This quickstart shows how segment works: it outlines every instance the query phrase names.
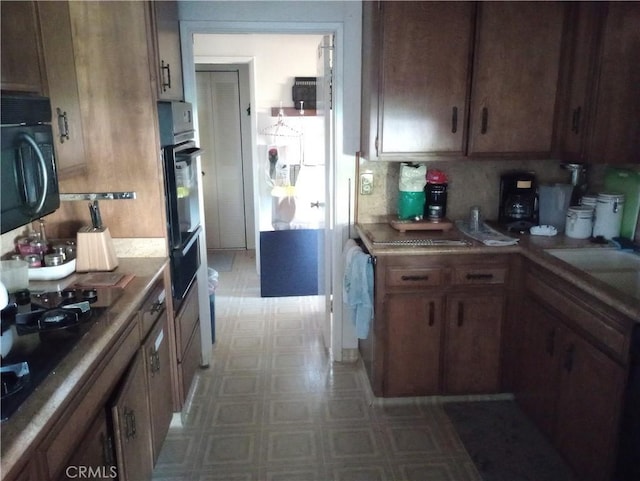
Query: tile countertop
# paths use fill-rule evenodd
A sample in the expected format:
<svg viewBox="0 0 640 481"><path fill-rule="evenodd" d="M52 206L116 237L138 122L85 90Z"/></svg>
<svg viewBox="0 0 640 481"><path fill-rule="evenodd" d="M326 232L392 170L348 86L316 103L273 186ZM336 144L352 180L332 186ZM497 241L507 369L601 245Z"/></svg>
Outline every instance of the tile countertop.
<svg viewBox="0 0 640 481"><path fill-rule="evenodd" d="M30 447L34 447L40 441L46 430L67 406L70 397L78 385L90 376L102 357L126 328L131 317L141 304L154 282L161 277L168 260L164 257L152 257L150 258L119 258L119 265L114 273L131 274L135 276L126 286L122 295L110 309L100 316L99 320L83 337L74 348L58 365L53 373L48 376L29 397L12 417L1 425L1 471L6 474ZM50 282L30 282L31 289L41 289ZM69 285L73 282L74 274L59 282Z"/></svg>
<svg viewBox="0 0 640 481"><path fill-rule="evenodd" d="M640 302L631 296L621 292L550 254L546 253L544 249L573 248L587 247L592 248L600 246L587 240L569 238L562 234L550 237L525 234L503 233L520 239L518 245L495 247L485 245L466 236L454 227L449 232L433 231L409 231L402 234L386 223L372 223L370 224L356 224L356 230L367 251L374 256L455 254L460 255L477 254L520 253L530 260L545 268L640 324ZM389 245L388 242L409 239L465 240L470 243L466 246L443 246Z"/></svg>

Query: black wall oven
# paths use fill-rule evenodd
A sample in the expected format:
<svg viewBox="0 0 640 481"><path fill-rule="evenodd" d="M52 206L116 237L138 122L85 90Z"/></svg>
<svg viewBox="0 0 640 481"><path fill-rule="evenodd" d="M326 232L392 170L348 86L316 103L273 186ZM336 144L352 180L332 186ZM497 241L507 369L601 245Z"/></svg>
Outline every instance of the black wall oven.
<svg viewBox="0 0 640 481"><path fill-rule="evenodd" d="M1 187L1 211L0 215L1 233L7 232L53 212L59 207L59 195L53 136L51 125L51 109L49 99L45 97L22 95L3 95L1 99L1 169L0 173Z"/></svg>
<svg viewBox="0 0 640 481"><path fill-rule="evenodd" d="M158 109L166 201L166 210L173 297L177 308L195 277L201 261L199 251L199 235L201 231L201 221L199 204L198 161L201 151L195 144L192 109L191 104L184 102L158 102Z"/></svg>

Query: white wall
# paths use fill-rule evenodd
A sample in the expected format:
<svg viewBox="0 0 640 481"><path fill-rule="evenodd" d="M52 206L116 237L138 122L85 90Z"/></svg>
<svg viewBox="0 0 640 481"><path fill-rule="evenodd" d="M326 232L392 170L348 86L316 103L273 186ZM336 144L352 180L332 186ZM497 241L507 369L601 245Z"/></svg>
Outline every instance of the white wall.
<svg viewBox="0 0 640 481"><path fill-rule="evenodd" d="M342 268L340 262L342 247L349 234L348 226L353 220L353 187L355 183L355 154L359 149L360 111L361 39L362 4L358 1L268 1L248 2L240 1L218 2L180 1L179 6L182 42L186 101L196 102L195 71L193 59L193 36L197 33L211 33L222 34L231 33L324 34L334 32L337 46L334 51L334 74L335 162L331 172L334 191L332 213L333 229L330 236L330 245L333 256L331 277L333 285L334 306L342 306ZM338 307L334 311L333 354L336 360L342 360L342 349L352 349L358 347L352 326L343 321L342 311ZM206 314L206 306L201 305L201 316Z"/></svg>

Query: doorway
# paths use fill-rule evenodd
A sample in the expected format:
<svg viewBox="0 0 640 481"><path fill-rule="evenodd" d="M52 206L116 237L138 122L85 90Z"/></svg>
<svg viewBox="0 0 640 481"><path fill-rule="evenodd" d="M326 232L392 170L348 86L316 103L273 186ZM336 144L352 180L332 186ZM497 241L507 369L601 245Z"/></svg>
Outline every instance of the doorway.
<svg viewBox="0 0 640 481"><path fill-rule="evenodd" d="M246 228L247 248L251 249L251 234L255 233L256 269L263 274L260 263L262 242L265 233L280 235L284 223L291 234L301 234L303 230L314 230L321 232L316 243L318 255L314 266L319 284L315 294L330 327L330 290L324 284L331 281L324 263L332 258L325 253L325 240L329 235L330 223L325 220L326 185L331 165L325 140L334 138L326 129L325 118L331 115L330 103L326 102L316 110L315 105L308 105L303 109L295 109L292 97L293 78L331 75L331 71L319 70L318 61L324 44L322 35L244 34L200 34L194 36L194 56L196 72L198 118L205 118L199 132L203 149L208 150L204 137L210 130L207 118L229 122L229 116L199 112L217 104L201 91L206 90L214 95L219 82L215 79L226 73L230 82L234 82L238 65L247 67L250 73L251 86L250 101L241 101L232 107L243 119L251 118L251 129L240 129L242 138L249 138L252 144L241 152L245 158L252 158L251 165L245 163L244 178L253 178L251 187L246 189L244 208L245 218L254 215L254 224ZM292 188L296 187L296 213L284 221L277 214L283 214L274 207L281 185L268 185L276 176L270 170L268 153L271 149L277 151ZM277 138L265 134L271 126L280 122L301 138ZM216 225L219 213L217 208L210 216L205 206L207 235L220 236L215 232L209 234L209 218L213 218ZM331 352L331 328L325 329L325 344ZM224 244L206 242L214 249L226 248ZM288 265L302 258L293 259L289 250ZM220 155L216 146L211 146L215 157ZM203 156L203 170L206 171L207 158ZM310 269L302 273L305 278L310 277ZM201 55L203 51L217 54L209 56ZM234 116L230 124L237 125L237 120ZM226 64L227 59L233 59L234 64ZM253 203L246 201L252 194ZM289 295L315 295L293 293ZM330 45L323 51L330 52ZM299 61L303 56L307 62ZM205 188L205 192L216 190ZM228 135L225 141L234 136Z"/></svg>
<svg viewBox="0 0 640 481"><path fill-rule="evenodd" d="M247 215L247 210L251 210L251 184L245 177L245 170L250 169L251 163L245 158L250 149L246 146L250 127L243 117L242 104L249 104L245 80L242 90L240 77L248 75L246 65L203 65L197 64L196 69L197 96L198 102L198 128L200 136L200 144L203 149L202 162L202 174L207 250L226 249L245 249L249 247L247 232L254 230L251 220Z"/></svg>

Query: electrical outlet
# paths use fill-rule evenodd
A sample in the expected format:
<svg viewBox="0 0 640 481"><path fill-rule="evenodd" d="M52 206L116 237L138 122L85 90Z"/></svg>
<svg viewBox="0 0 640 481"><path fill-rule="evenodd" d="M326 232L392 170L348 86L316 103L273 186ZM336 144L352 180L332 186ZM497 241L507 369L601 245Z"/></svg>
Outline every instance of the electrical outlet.
<svg viewBox="0 0 640 481"><path fill-rule="evenodd" d="M367 172L369 173L360 173L360 195L369 195L373 193L373 173Z"/></svg>

